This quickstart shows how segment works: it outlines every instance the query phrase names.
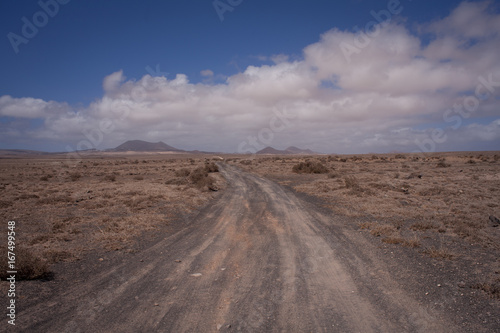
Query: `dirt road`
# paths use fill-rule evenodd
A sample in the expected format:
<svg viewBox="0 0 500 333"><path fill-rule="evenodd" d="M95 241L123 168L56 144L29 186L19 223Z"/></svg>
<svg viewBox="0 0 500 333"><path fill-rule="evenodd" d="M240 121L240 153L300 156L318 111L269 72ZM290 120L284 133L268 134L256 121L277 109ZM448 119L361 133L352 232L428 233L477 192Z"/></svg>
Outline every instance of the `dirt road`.
<svg viewBox="0 0 500 333"><path fill-rule="evenodd" d="M184 228L136 255L133 259L95 274L84 281L69 285L66 290L19 312L17 329L33 332L276 332L460 332L442 317L439 312L431 311L408 295L400 284L392 279L390 270L379 257L379 250L353 227L349 227L342 219L318 212L313 205L298 198L291 192L272 182L227 165L221 164L221 173L228 179L229 187L214 205L203 210Z"/></svg>

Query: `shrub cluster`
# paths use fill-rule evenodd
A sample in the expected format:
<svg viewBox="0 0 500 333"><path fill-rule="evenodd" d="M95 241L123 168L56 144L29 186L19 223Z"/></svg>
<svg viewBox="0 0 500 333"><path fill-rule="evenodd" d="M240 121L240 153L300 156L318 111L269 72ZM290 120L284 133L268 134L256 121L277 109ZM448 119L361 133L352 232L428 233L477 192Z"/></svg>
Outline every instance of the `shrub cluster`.
<svg viewBox="0 0 500 333"><path fill-rule="evenodd" d="M219 172L219 168L218 167L214 162L210 162L205 164L205 169L208 173Z"/></svg>
<svg viewBox="0 0 500 333"><path fill-rule="evenodd" d="M215 179L210 176L209 176L208 172L205 167L200 167L196 169L195 169L190 173L189 178L193 184L197 187L201 189L206 188L210 189L214 186L215 182Z"/></svg>
<svg viewBox="0 0 500 333"><path fill-rule="evenodd" d="M292 171L296 173L304 173L317 174L328 173L328 168L321 163L316 161L308 161L306 162L301 162L293 166Z"/></svg>

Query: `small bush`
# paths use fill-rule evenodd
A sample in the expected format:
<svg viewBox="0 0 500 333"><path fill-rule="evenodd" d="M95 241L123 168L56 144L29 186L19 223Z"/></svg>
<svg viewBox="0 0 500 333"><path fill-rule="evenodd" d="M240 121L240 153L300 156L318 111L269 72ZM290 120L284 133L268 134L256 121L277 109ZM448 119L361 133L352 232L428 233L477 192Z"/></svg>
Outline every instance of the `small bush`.
<svg viewBox="0 0 500 333"><path fill-rule="evenodd" d="M328 173L328 169L322 163L313 161L308 161L306 162L301 162L293 166L292 171L296 173L300 173L319 174Z"/></svg>
<svg viewBox="0 0 500 333"><path fill-rule="evenodd" d="M205 164L205 170L209 173L219 172L219 168L218 167L214 162L210 162Z"/></svg>
<svg viewBox="0 0 500 333"><path fill-rule="evenodd" d="M191 173L191 171L190 170L186 168L181 168L183 169L178 169L180 170L175 171L175 175L178 177L186 177L190 175Z"/></svg>
<svg viewBox="0 0 500 333"><path fill-rule="evenodd" d="M69 175L71 181L75 181L79 180L82 176L80 173L76 172L72 173L71 172L70 177Z"/></svg>
<svg viewBox="0 0 500 333"><path fill-rule="evenodd" d="M344 178L345 186L346 188L351 189L359 188L359 183L356 177L352 176L348 176Z"/></svg>
<svg viewBox="0 0 500 333"><path fill-rule="evenodd" d="M436 166L440 168L444 168L452 166L450 164L446 163L445 159L443 159L439 161Z"/></svg>
<svg viewBox="0 0 500 333"><path fill-rule="evenodd" d="M388 236L386 237L392 236L395 231L395 227L388 224L373 224L371 228L370 234L377 237L382 236Z"/></svg>
<svg viewBox="0 0 500 333"><path fill-rule="evenodd" d="M421 243L419 239L415 234L414 237L409 239L405 239L402 245L406 247L415 248L419 247Z"/></svg>
<svg viewBox="0 0 500 333"><path fill-rule="evenodd" d="M471 287L471 288L481 290L485 292L491 296L493 298L495 298L500 299L500 278L497 278L497 279L490 282L483 283L479 283L472 286Z"/></svg>
<svg viewBox="0 0 500 333"><path fill-rule="evenodd" d="M215 180L215 179L208 175L208 173L204 167L200 167L192 171L189 177L191 181L196 187L200 189L204 189L205 188L210 189L214 186Z"/></svg>
<svg viewBox="0 0 500 333"><path fill-rule="evenodd" d="M104 180L112 182L116 181L116 176L113 174L108 174L110 175L106 175L104 178Z"/></svg>
<svg viewBox="0 0 500 333"><path fill-rule="evenodd" d="M423 231L432 229L436 229L437 227L435 224L429 221L418 221L420 222L415 222L414 224L410 226L410 229L414 231Z"/></svg>
<svg viewBox="0 0 500 333"><path fill-rule="evenodd" d="M23 280L46 279L50 278L51 274L47 262L42 260L29 250L21 247L16 247L15 252L16 272L17 270L16 280ZM2 260L0 263L0 276L3 280L9 277L7 264L7 260ZM7 258L7 248L3 245L0 249L1 258Z"/></svg>
<svg viewBox="0 0 500 333"><path fill-rule="evenodd" d="M399 235L398 234L395 234L388 236L382 239L382 242L389 244L402 244L404 243L404 239Z"/></svg>
<svg viewBox="0 0 500 333"><path fill-rule="evenodd" d="M375 193L374 192L367 188L362 187L359 183L358 179L356 177L352 176L346 176L344 179L345 187L346 189L350 189L350 191L346 193L360 197L364 195L372 195Z"/></svg>
<svg viewBox="0 0 500 333"><path fill-rule="evenodd" d="M432 247L425 249L427 250L422 251L427 254L432 258L439 259L449 259L449 260L453 259L454 255L452 252L445 248L441 246L440 248Z"/></svg>

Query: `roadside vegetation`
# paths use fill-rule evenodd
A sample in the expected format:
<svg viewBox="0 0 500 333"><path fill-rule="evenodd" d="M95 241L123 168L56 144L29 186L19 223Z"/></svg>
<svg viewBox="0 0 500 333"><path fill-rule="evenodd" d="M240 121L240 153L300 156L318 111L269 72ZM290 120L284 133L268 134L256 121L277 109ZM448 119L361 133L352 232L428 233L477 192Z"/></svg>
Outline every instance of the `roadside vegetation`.
<svg viewBox="0 0 500 333"><path fill-rule="evenodd" d="M50 267L55 262L80 260L90 249L133 251L138 237L144 233L153 232L184 216L214 199L218 191L224 188L224 179L218 173L218 167L213 161L197 156L130 156L86 158L74 164L62 159L0 159L0 215L5 219L16 221L16 261L19 279L51 279ZM0 262L1 278L5 277L7 260ZM7 258L6 246L0 246L0 257Z"/></svg>

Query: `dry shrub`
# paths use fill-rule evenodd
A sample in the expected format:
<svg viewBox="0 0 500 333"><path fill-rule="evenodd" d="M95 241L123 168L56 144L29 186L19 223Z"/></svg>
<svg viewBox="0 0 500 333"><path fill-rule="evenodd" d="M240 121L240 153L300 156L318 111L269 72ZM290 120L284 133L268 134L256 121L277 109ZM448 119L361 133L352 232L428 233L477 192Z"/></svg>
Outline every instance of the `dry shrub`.
<svg viewBox="0 0 500 333"><path fill-rule="evenodd" d="M113 174L109 174L105 176L104 179L104 180L112 182L116 181L116 176Z"/></svg>
<svg viewBox="0 0 500 333"><path fill-rule="evenodd" d="M308 161L306 162L301 162L293 166L292 171L296 173L300 173L319 174L328 173L328 168L321 163L316 161Z"/></svg>
<svg viewBox="0 0 500 333"><path fill-rule="evenodd" d="M359 188L360 186L358 181L356 177L352 176L347 176L344 178L345 186L346 188L351 189Z"/></svg>
<svg viewBox="0 0 500 333"><path fill-rule="evenodd" d="M447 161L445 159L441 159L437 164L436 167L443 168L450 167L451 165L445 162Z"/></svg>
<svg viewBox="0 0 500 333"><path fill-rule="evenodd" d="M214 162L210 162L205 164L205 170L209 173L219 172L219 168L218 167Z"/></svg>
<svg viewBox="0 0 500 333"><path fill-rule="evenodd" d="M31 240L29 244L32 245L40 243L44 243L51 239L51 236L48 234L40 234L42 235L38 235L32 239Z"/></svg>
<svg viewBox="0 0 500 333"><path fill-rule="evenodd" d="M79 180L82 176L80 173L76 172L72 173L69 176L69 177L71 181L75 181Z"/></svg>
<svg viewBox="0 0 500 333"><path fill-rule="evenodd" d="M5 208L7 208L13 205L13 202L12 201L0 200L0 209Z"/></svg>
<svg viewBox="0 0 500 333"><path fill-rule="evenodd" d="M38 199L39 197L39 196L35 194L30 194L24 193L20 195L14 200L21 200L34 199Z"/></svg>
<svg viewBox="0 0 500 333"><path fill-rule="evenodd" d="M441 246L437 248L433 246L428 248L423 251L423 253L428 254L431 258L440 259L449 259L449 260L453 259L454 255L450 250Z"/></svg>
<svg viewBox="0 0 500 333"><path fill-rule="evenodd" d="M190 175L191 171L192 170L185 168L181 168L183 169L180 169L176 171L175 170L175 175L178 177L186 177Z"/></svg>
<svg viewBox="0 0 500 333"><path fill-rule="evenodd" d="M474 227L469 226L464 223L458 223L454 228L454 232L461 237L463 237L463 238L472 236L476 234L476 229L472 228Z"/></svg>
<svg viewBox="0 0 500 333"><path fill-rule="evenodd" d="M389 244L403 244L405 241L400 235L395 233L395 234L390 235L382 239L382 242Z"/></svg>
<svg viewBox="0 0 500 333"><path fill-rule="evenodd" d="M374 224L377 224L373 222L362 222L364 223L360 223L359 226L360 229L368 229L368 230L372 228Z"/></svg>
<svg viewBox="0 0 500 333"><path fill-rule="evenodd" d="M209 189L214 185L215 181L212 177L208 175L208 173L204 167L200 167L192 171L189 177L191 181L197 188L202 189L206 188Z"/></svg>
<svg viewBox="0 0 500 333"><path fill-rule="evenodd" d="M351 195L362 196L366 194L370 195L374 193L370 190L361 186L357 178L353 176L347 176L344 178L345 186L346 188L351 190L347 193Z"/></svg>
<svg viewBox="0 0 500 333"><path fill-rule="evenodd" d="M136 211L144 209L150 204L145 196L141 196L136 198L125 200L123 202L124 204L131 209Z"/></svg>
<svg viewBox="0 0 500 333"><path fill-rule="evenodd" d="M480 283L476 284L470 287L472 288L484 291L488 294L493 298L495 298L500 299L500 278L496 278L490 282Z"/></svg>
<svg viewBox="0 0 500 333"><path fill-rule="evenodd" d="M406 247L415 248L419 247L421 244L419 239L417 235L414 235L413 238L407 239L406 238L402 244L402 245Z"/></svg>
<svg viewBox="0 0 500 333"><path fill-rule="evenodd" d="M139 181L144 180L144 177L142 176L136 176L135 175L134 180L138 180Z"/></svg>
<svg viewBox="0 0 500 333"><path fill-rule="evenodd" d="M377 237L382 236L391 236L396 230L395 226L388 224L384 224L374 223L371 227L371 229L370 234Z"/></svg>
<svg viewBox="0 0 500 333"><path fill-rule="evenodd" d="M328 174L328 178L332 179L340 177L339 176L339 174L334 172L332 172Z"/></svg>
<svg viewBox="0 0 500 333"><path fill-rule="evenodd" d="M46 279L50 279L52 274L50 271L47 262L41 259L28 249L21 247L16 247L14 251L15 255L15 260L16 280L23 280ZM9 271L7 257L7 247L1 245L0 250L1 257L6 259L0 261L0 278L5 279L11 275L6 272Z"/></svg>
<svg viewBox="0 0 500 333"><path fill-rule="evenodd" d="M240 164L247 165L252 165L252 161L250 160L242 160L241 159Z"/></svg>
<svg viewBox="0 0 500 333"><path fill-rule="evenodd" d="M432 229L436 229L437 227L433 222L427 221L420 221L415 223L410 226L410 229L414 231L423 231Z"/></svg>

